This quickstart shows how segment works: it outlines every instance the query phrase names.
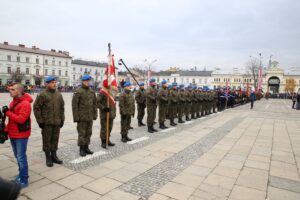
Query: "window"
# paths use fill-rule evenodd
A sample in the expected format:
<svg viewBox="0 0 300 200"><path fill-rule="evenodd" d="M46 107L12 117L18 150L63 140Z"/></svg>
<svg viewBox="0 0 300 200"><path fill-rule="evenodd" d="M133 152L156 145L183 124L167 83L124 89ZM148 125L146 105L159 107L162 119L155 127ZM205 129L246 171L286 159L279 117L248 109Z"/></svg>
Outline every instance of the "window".
<svg viewBox="0 0 300 200"><path fill-rule="evenodd" d="M73 75L73 80L75 80L75 75Z"/></svg>
<svg viewBox="0 0 300 200"><path fill-rule="evenodd" d="M68 76L68 71L65 71L65 76Z"/></svg>
<svg viewBox="0 0 300 200"><path fill-rule="evenodd" d="M45 59L45 65L48 65L48 59Z"/></svg>
<svg viewBox="0 0 300 200"><path fill-rule="evenodd" d="M39 60L40 59L36 58L36 64L39 64Z"/></svg>
<svg viewBox="0 0 300 200"><path fill-rule="evenodd" d="M19 74L20 74L20 67L17 67L17 69L16 73Z"/></svg>
<svg viewBox="0 0 300 200"><path fill-rule="evenodd" d="M59 70L58 73L59 76L61 76L61 70Z"/></svg>
<svg viewBox="0 0 300 200"><path fill-rule="evenodd" d="M185 82L184 81L183 77L182 79L181 77L181 83Z"/></svg>
<svg viewBox="0 0 300 200"><path fill-rule="evenodd" d="M204 84L207 84L207 79L205 78L204 80Z"/></svg>
<svg viewBox="0 0 300 200"><path fill-rule="evenodd" d="M26 73L28 76L29 72L29 68L26 68Z"/></svg>
<svg viewBox="0 0 300 200"><path fill-rule="evenodd" d="M193 77L192 82L194 85L195 83L195 79Z"/></svg>
<svg viewBox="0 0 300 200"><path fill-rule="evenodd" d="M61 66L61 61L59 61L59 66Z"/></svg>
<svg viewBox="0 0 300 200"><path fill-rule="evenodd" d="M8 62L9 61L11 61L11 56L9 54L7 57Z"/></svg>
<svg viewBox="0 0 300 200"><path fill-rule="evenodd" d="M174 82L176 83L176 78L174 78Z"/></svg>
<svg viewBox="0 0 300 200"><path fill-rule="evenodd" d="M17 62L20 62L20 56L17 56Z"/></svg>
<svg viewBox="0 0 300 200"><path fill-rule="evenodd" d="M189 78L186 78L186 82L189 83Z"/></svg>
<svg viewBox="0 0 300 200"><path fill-rule="evenodd" d="M68 66L68 62L65 62L65 65Z"/></svg>
<svg viewBox="0 0 300 200"><path fill-rule="evenodd" d="M73 69L74 72L76 70L74 66Z"/></svg>
<svg viewBox="0 0 300 200"><path fill-rule="evenodd" d="M36 75L39 76L39 69L36 69Z"/></svg>
<svg viewBox="0 0 300 200"><path fill-rule="evenodd" d="M198 80L200 85L201 83L202 85L202 79L201 78Z"/></svg>
<svg viewBox="0 0 300 200"><path fill-rule="evenodd" d="M49 75L48 74L48 69L45 69L45 76Z"/></svg>
<svg viewBox="0 0 300 200"><path fill-rule="evenodd" d="M7 69L7 73L10 74L11 74L11 67L8 67Z"/></svg>
<svg viewBox="0 0 300 200"><path fill-rule="evenodd" d="M30 80L25 80L25 84L28 85L30 84Z"/></svg>
<svg viewBox="0 0 300 200"><path fill-rule="evenodd" d="M29 63L29 57L26 57L26 63Z"/></svg>
<svg viewBox="0 0 300 200"><path fill-rule="evenodd" d="M52 70L52 74L54 77L55 73L55 70Z"/></svg>
<svg viewBox="0 0 300 200"><path fill-rule="evenodd" d="M54 67L55 63L55 60L52 60L52 64Z"/></svg>

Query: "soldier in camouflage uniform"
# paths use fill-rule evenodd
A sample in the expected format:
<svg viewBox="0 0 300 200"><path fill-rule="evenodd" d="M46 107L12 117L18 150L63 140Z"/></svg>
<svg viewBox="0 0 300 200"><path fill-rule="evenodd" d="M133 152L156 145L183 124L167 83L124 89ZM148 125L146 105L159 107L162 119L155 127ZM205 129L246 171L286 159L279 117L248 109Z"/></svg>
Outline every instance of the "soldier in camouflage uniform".
<svg viewBox="0 0 300 200"><path fill-rule="evenodd" d="M154 127L154 121L156 117L157 101L157 91L156 86L155 79L150 79L150 85L147 89L146 94L147 114L147 120L148 132L150 133L157 132L156 128L155 130Z"/></svg>
<svg viewBox="0 0 300 200"><path fill-rule="evenodd" d="M169 108L170 112L169 114L170 120L170 124L171 126L175 126L177 125L174 121L175 117L176 119L177 111L178 96L177 89L177 83L172 83L172 90L171 88L169 96L170 104L170 110Z"/></svg>
<svg viewBox="0 0 300 200"><path fill-rule="evenodd" d="M195 89L197 88L196 86L192 86L191 95L192 103L191 110L190 114L191 112L191 119L197 119L196 116L196 112L198 104L197 98L196 97L196 93Z"/></svg>
<svg viewBox="0 0 300 200"><path fill-rule="evenodd" d="M168 96L167 85L167 81L163 80L161 83L161 86L159 90L158 89L157 98L159 110L158 114L159 116L159 127L160 129L164 129L168 128L164 123L166 119L166 114L168 110Z"/></svg>
<svg viewBox="0 0 300 200"><path fill-rule="evenodd" d="M195 90L195 94L197 101L196 116L198 118L202 117L201 116L200 112L201 114L201 105L202 103L200 97L200 88L196 88Z"/></svg>
<svg viewBox="0 0 300 200"><path fill-rule="evenodd" d="M47 85L45 90L38 95L34 103L33 108L35 117L39 126L42 130L43 150L46 156L46 164L48 167L52 167L53 163L62 164L63 162L58 158L56 153L58 148L58 145L60 130L63 127L65 119L64 108L64 101L62 95L56 91L57 83L55 77L50 76L46 80Z"/></svg>
<svg viewBox="0 0 300 200"><path fill-rule="evenodd" d="M89 84L91 79L91 75L84 75L81 80L82 80L82 86L75 91L73 95L72 102L73 120L77 123L78 139L78 145L80 148L80 156L86 156L86 154L93 154L93 153L89 148L90 140L92 133L93 120L97 120L97 105L95 92L91 89L90 90Z"/></svg>
<svg viewBox="0 0 300 200"><path fill-rule="evenodd" d="M190 117L189 117L192 104L192 99L190 91L192 87L193 86L187 86L185 90L185 100L186 98L185 111L186 121L190 121L191 120Z"/></svg>
<svg viewBox="0 0 300 200"><path fill-rule="evenodd" d="M145 125L142 121L144 117L145 113L146 103L146 93L144 88L144 84L143 82L139 84L139 88L140 87L138 91L136 92L135 97L135 101L136 99L138 113L137 117L138 121L138 125L139 127L141 126L145 126Z"/></svg>
<svg viewBox="0 0 300 200"><path fill-rule="evenodd" d="M209 110L208 111L210 115L213 107L214 98L212 92L212 90L209 90L208 94L209 104Z"/></svg>
<svg viewBox="0 0 300 200"><path fill-rule="evenodd" d="M109 118L108 135L108 143L107 141L108 146L114 146L115 144L110 141L110 136L113 126L113 122L116 116L116 104L114 100L114 98L112 94L109 93L111 92L104 87L103 87L97 97L97 106L99 110L100 116L100 123L101 127L100 131L101 147L105 149L106 148L106 144L107 118L107 114L109 114ZM108 106L107 97L109 94L111 98L109 100L109 104Z"/></svg>
<svg viewBox="0 0 300 200"><path fill-rule="evenodd" d="M207 95L207 88L203 88L202 97L203 95L203 106L202 110L203 112L203 116L206 116L207 114L207 102L208 104Z"/></svg>
<svg viewBox="0 0 300 200"><path fill-rule="evenodd" d="M124 85L124 90L120 95L119 103L121 119L121 141L125 143L128 141L132 141L131 140L128 136L128 130L130 129L131 117L134 117L135 111L135 104L133 95L131 91L131 83L129 82L125 82Z"/></svg>
<svg viewBox="0 0 300 200"><path fill-rule="evenodd" d="M172 89L172 85L170 83L167 87L168 101L166 115L166 119L170 119L169 115L170 111L170 102L169 98L170 90Z"/></svg>
<svg viewBox="0 0 300 200"><path fill-rule="evenodd" d="M185 96L184 86L182 83L179 87L178 96L178 123L186 123L182 120L183 114L184 116L185 104L186 101Z"/></svg>
<svg viewBox="0 0 300 200"><path fill-rule="evenodd" d="M216 90L214 90L212 94L213 98L213 113L216 113L216 110L218 106L218 94Z"/></svg>

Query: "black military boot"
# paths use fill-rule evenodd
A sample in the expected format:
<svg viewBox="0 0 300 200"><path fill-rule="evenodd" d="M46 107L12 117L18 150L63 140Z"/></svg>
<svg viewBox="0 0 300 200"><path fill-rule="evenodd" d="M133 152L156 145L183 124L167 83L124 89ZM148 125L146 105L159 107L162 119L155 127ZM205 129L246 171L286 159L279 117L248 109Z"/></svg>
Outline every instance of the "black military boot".
<svg viewBox="0 0 300 200"><path fill-rule="evenodd" d="M116 145L109 140L108 141L108 146L114 146Z"/></svg>
<svg viewBox="0 0 300 200"><path fill-rule="evenodd" d="M191 116L192 119L197 119L195 116L194 112Z"/></svg>
<svg viewBox="0 0 300 200"><path fill-rule="evenodd" d="M130 126L129 129L133 129L134 128Z"/></svg>
<svg viewBox="0 0 300 200"><path fill-rule="evenodd" d="M165 129L170 128L166 126L164 122L163 121L163 125Z"/></svg>
<svg viewBox="0 0 300 200"><path fill-rule="evenodd" d="M151 126L148 125L148 131L149 133L153 133L155 131L153 131Z"/></svg>
<svg viewBox="0 0 300 200"><path fill-rule="evenodd" d="M182 117L179 117L178 119L178 123L185 123L182 119Z"/></svg>
<svg viewBox="0 0 300 200"><path fill-rule="evenodd" d="M52 151L51 154L52 159L53 163L59 164L63 164L63 161L58 158L56 152L57 151Z"/></svg>
<svg viewBox="0 0 300 200"><path fill-rule="evenodd" d="M79 152L80 156L85 157L86 155L85 146L83 145L80 146L80 151Z"/></svg>
<svg viewBox="0 0 300 200"><path fill-rule="evenodd" d="M201 118L201 117L200 113L197 113L197 118Z"/></svg>
<svg viewBox="0 0 300 200"><path fill-rule="evenodd" d="M164 129L163 123L160 123L159 126L160 129Z"/></svg>
<svg viewBox="0 0 300 200"><path fill-rule="evenodd" d="M93 154L94 152L90 150L88 145L85 145L85 150L86 154Z"/></svg>
<svg viewBox="0 0 300 200"><path fill-rule="evenodd" d="M101 147L105 149L106 149L106 140L105 139L101 139Z"/></svg>
<svg viewBox="0 0 300 200"><path fill-rule="evenodd" d="M53 167L53 162L50 152L46 151L48 152L45 152L46 160L46 165L49 167Z"/></svg>
<svg viewBox="0 0 300 200"><path fill-rule="evenodd" d="M125 137L127 141L132 141L132 139L128 137L128 134L126 134Z"/></svg>
<svg viewBox="0 0 300 200"><path fill-rule="evenodd" d="M174 120L172 119L170 119L170 124L171 126L175 126Z"/></svg>
<svg viewBox="0 0 300 200"><path fill-rule="evenodd" d="M142 121L140 122L142 126L146 126L146 123L145 125Z"/></svg>
<svg viewBox="0 0 300 200"><path fill-rule="evenodd" d="M138 121L138 125L139 127L143 126L141 121Z"/></svg>
<svg viewBox="0 0 300 200"><path fill-rule="evenodd" d="M159 131L155 129L153 125L151 127L153 132L157 132Z"/></svg>
<svg viewBox="0 0 300 200"><path fill-rule="evenodd" d="M192 120L188 117L190 116L186 116L186 121L190 121Z"/></svg>
<svg viewBox="0 0 300 200"><path fill-rule="evenodd" d="M121 141L124 143L128 142L127 141L125 134L122 134L121 137Z"/></svg>

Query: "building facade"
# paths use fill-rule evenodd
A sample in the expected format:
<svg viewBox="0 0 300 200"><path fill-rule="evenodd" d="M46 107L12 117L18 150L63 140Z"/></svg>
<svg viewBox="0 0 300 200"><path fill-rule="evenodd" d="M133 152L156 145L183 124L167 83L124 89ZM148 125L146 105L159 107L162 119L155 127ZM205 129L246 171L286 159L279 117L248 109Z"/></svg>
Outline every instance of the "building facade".
<svg viewBox="0 0 300 200"><path fill-rule="evenodd" d="M28 47L22 44L16 45L12 45L5 42L0 44L0 85L4 85L8 83L18 81L24 84L31 85L43 85L46 76L53 75L58 77L58 81L60 85L65 86L70 85L70 73L72 57L65 51L57 51L53 49L49 51L40 49L36 46Z"/></svg>

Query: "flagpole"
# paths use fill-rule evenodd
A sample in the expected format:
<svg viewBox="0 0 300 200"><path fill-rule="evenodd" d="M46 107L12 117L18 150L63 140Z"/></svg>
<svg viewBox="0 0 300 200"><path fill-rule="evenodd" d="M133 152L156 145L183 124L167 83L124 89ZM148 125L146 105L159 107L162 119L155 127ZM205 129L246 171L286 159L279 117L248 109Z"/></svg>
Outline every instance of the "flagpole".
<svg viewBox="0 0 300 200"><path fill-rule="evenodd" d="M110 77L110 73L111 57L111 45L112 44L108 43L108 49L109 53L108 56L109 58L107 75L106 79L107 77L108 87L108 95L110 95L110 79L109 81ZM106 112L106 146L108 146L108 144L109 136L108 138L109 132L109 122L110 112ZM109 98L107 95L107 108L110 108Z"/></svg>

